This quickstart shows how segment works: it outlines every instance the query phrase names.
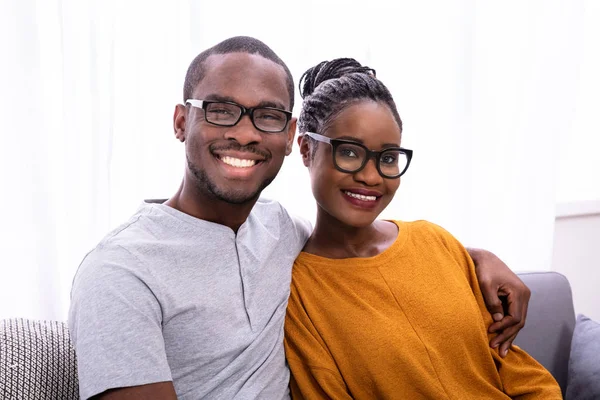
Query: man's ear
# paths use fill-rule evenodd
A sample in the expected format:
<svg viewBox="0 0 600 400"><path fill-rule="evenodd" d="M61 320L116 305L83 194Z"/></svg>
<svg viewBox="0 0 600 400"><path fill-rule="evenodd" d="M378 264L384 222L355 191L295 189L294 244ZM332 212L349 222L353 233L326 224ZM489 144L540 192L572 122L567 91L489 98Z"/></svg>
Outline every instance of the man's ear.
<svg viewBox="0 0 600 400"><path fill-rule="evenodd" d="M290 121L288 125L287 135L286 148L286 156L291 154L293 147L293 143L296 132L297 120L298 119L294 117L290 119Z"/></svg>
<svg viewBox="0 0 600 400"><path fill-rule="evenodd" d="M175 136L180 142L184 142L186 137L186 122L187 110L186 106L178 103L175 107L173 119L173 125Z"/></svg>
<svg viewBox="0 0 600 400"><path fill-rule="evenodd" d="M303 135L298 137L297 141L300 148L300 151L304 165L309 168L311 156L311 147L309 141L309 137L305 135Z"/></svg>

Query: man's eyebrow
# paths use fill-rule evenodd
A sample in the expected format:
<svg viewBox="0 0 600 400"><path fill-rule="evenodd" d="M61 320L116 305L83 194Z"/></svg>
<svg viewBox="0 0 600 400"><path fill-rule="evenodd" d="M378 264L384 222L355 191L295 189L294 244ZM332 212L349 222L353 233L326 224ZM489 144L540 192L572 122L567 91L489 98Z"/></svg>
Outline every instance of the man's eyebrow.
<svg viewBox="0 0 600 400"><path fill-rule="evenodd" d="M227 102L231 102L236 103L234 99L232 97L228 96L224 96L216 94L211 94L204 96L203 100L208 101Z"/></svg>
<svg viewBox="0 0 600 400"><path fill-rule="evenodd" d="M231 102L236 104L240 104L236 100L229 96L224 96L216 94L210 94L205 96L203 100L209 101L226 102ZM259 107L266 107L277 108L283 110L287 110L284 104L277 102L264 100L253 106L254 108Z"/></svg>
<svg viewBox="0 0 600 400"><path fill-rule="evenodd" d="M287 111L285 105L281 103L270 101L262 101L255 107L266 107L275 108Z"/></svg>

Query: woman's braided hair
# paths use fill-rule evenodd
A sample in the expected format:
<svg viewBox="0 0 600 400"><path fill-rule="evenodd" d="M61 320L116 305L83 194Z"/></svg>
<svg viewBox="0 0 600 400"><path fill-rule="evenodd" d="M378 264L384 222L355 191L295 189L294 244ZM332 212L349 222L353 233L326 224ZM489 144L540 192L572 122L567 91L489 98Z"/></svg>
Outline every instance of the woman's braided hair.
<svg viewBox="0 0 600 400"><path fill-rule="evenodd" d="M350 105L358 101L369 99L378 102L384 102L391 110L401 130L402 130L402 122L391 94L387 88L375 75L375 70L362 65L353 58L339 58L334 60L322 62L306 71L300 79L299 86L301 96L304 100L298 121L300 133L309 132L321 133L338 113Z"/></svg>

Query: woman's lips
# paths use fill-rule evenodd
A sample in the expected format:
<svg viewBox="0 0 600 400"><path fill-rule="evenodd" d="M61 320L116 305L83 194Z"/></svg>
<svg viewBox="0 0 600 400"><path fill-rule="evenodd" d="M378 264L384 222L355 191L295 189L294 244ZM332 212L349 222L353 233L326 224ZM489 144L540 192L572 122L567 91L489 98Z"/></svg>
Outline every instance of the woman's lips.
<svg viewBox="0 0 600 400"><path fill-rule="evenodd" d="M354 205L362 208L371 209L375 207L378 203L382 195L378 192L365 190L342 190L343 195L345 199L349 202Z"/></svg>

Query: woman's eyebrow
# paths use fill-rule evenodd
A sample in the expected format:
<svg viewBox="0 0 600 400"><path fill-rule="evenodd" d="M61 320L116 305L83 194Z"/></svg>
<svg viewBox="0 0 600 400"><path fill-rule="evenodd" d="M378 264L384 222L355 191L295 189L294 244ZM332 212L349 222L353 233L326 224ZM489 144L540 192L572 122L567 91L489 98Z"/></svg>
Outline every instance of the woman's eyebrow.
<svg viewBox="0 0 600 400"><path fill-rule="evenodd" d="M360 139L350 136L341 136L334 139L347 140L362 144L364 145L364 141ZM382 149L391 148L396 148L400 147L400 145L396 143L384 143L381 147Z"/></svg>
<svg viewBox="0 0 600 400"><path fill-rule="evenodd" d="M360 139L350 136L341 136L334 139L347 140L352 141L357 143L364 144L364 141Z"/></svg>

